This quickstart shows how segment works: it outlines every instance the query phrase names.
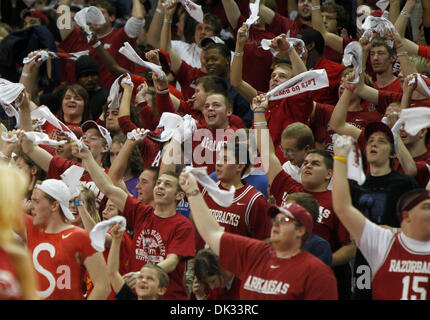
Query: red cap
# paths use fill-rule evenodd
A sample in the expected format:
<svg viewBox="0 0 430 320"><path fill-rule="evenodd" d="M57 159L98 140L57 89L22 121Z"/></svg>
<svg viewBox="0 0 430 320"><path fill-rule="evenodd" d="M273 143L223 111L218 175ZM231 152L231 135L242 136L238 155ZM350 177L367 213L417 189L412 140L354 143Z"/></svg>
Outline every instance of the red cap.
<svg viewBox="0 0 430 320"><path fill-rule="evenodd" d="M31 16L44 20L46 26L47 25L49 24L49 20L47 16L41 11L33 9L29 9L31 10L29 12Z"/></svg>
<svg viewBox="0 0 430 320"><path fill-rule="evenodd" d="M274 206L270 207L268 212L271 217L275 217L278 213L282 213L294 219L302 224L306 229L308 234L312 234L313 224L313 220L312 216L306 209L299 205L295 203L287 203L284 207L280 207Z"/></svg>
<svg viewBox="0 0 430 320"><path fill-rule="evenodd" d="M376 121L377 122L372 122L366 125L364 133L367 141L372 133L377 132L381 132L385 133L388 139L391 143L394 143L394 138L393 134L391 130L387 125L382 122Z"/></svg>

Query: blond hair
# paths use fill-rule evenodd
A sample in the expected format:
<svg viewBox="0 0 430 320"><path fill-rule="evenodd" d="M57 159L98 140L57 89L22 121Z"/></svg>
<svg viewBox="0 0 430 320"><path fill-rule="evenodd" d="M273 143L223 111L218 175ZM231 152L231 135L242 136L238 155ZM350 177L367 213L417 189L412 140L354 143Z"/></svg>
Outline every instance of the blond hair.
<svg viewBox="0 0 430 320"><path fill-rule="evenodd" d="M39 299L36 288L36 278L34 270L32 266L29 254L23 247L14 242L14 231L20 231L24 230L24 211L23 202L27 191L28 179L23 173L16 168L8 166L4 164L0 164L0 174L1 178L0 183L0 246L7 252L11 259L20 285L21 293L21 297L26 300L29 299Z"/></svg>

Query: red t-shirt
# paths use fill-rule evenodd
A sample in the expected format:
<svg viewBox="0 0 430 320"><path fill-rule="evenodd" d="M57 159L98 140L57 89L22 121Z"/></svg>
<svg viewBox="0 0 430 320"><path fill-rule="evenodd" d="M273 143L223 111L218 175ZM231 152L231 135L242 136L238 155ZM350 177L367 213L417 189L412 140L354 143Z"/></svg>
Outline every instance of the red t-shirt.
<svg viewBox="0 0 430 320"><path fill-rule="evenodd" d="M384 114L388 106L393 102L401 102L402 97L404 93L386 91L384 90L378 90L378 104L376 105L376 109L379 113ZM411 100L410 103L409 107L430 107L430 99L424 99L420 100Z"/></svg>
<svg viewBox="0 0 430 320"><path fill-rule="evenodd" d="M275 152L282 164L287 160L280 149L282 133L289 124L296 122L301 122L307 124L309 124L311 114L313 110L312 92L308 92L279 100L270 101L265 113L266 121L275 148Z"/></svg>
<svg viewBox="0 0 430 320"><path fill-rule="evenodd" d="M160 143L149 138L145 138L138 146L139 148L143 163L143 167L147 168L151 166L159 167L161 159L161 145ZM123 116L118 118L118 122L121 129L124 135L127 135L127 133L137 128L137 126L131 121L130 116Z"/></svg>
<svg viewBox="0 0 430 320"><path fill-rule="evenodd" d="M326 45L324 49L323 56L323 57L327 59L338 63L342 63L343 56L343 52L341 53L337 51ZM343 49L345 49L345 48L350 42L357 41L357 39L343 38L342 37L343 43Z"/></svg>
<svg viewBox="0 0 430 320"><path fill-rule="evenodd" d="M122 276L123 275L129 272L129 253L133 243L132 239L128 233L124 232L124 233L121 239L120 251L119 272ZM94 287L93 283L87 271L87 281L86 286L88 296ZM106 300L116 300L115 293L111 287L111 292ZM108 246L103 253L106 262L107 262L110 249ZM111 234L111 230L108 230L108 233Z"/></svg>
<svg viewBox="0 0 430 320"><path fill-rule="evenodd" d="M329 122L334 109L332 105L316 103L315 113L313 118L311 121L310 126L314 134L315 141L319 142L324 141L325 146L325 150L333 154L333 149L332 136L335 132L330 128ZM363 111L351 111L347 112L346 122L355 126L360 129L364 129L368 123L381 120L382 116L381 114L374 110L373 111L369 111L363 108Z"/></svg>
<svg viewBox="0 0 430 320"><path fill-rule="evenodd" d="M15 270L13 261L10 255L0 246L0 300L22 300L21 286L18 279L17 274Z"/></svg>
<svg viewBox="0 0 430 320"><path fill-rule="evenodd" d="M156 215L153 207L145 204L132 196L128 196L126 202L123 214L127 221L127 225L134 230L133 245L129 257L129 268L130 272L140 271L141 267L149 263L156 264L165 260L168 254L176 254L181 258L175 270L169 273L170 283L167 291L163 298L167 300L184 299L188 299L187 291L183 280L187 258L192 258L195 254L195 232L192 223L182 215L178 213L171 217L163 218Z"/></svg>
<svg viewBox="0 0 430 320"><path fill-rule="evenodd" d="M372 283L372 291L373 299L378 300L389 300L412 299L421 299L428 300L430 292L430 283L429 279L430 267L425 267L430 265L430 252L416 252L401 241L398 232L394 237L390 248L386 255L385 261L375 274Z"/></svg>
<svg viewBox="0 0 430 320"><path fill-rule="evenodd" d="M185 62L183 60L178 71L175 75L175 79L178 81L181 86L181 90L184 100L186 101L190 99L194 93L195 89L192 86L193 81L198 78L208 74L197 68L194 68Z"/></svg>
<svg viewBox="0 0 430 320"><path fill-rule="evenodd" d="M382 88L378 87L376 80L374 83L374 88L378 90L381 90L395 92L401 93L403 92L402 85L400 79L401 78L396 78L396 80L395 80L388 85Z"/></svg>
<svg viewBox="0 0 430 320"><path fill-rule="evenodd" d="M417 45L419 46L418 51L418 55L430 60L430 46L422 45Z"/></svg>
<svg viewBox="0 0 430 320"><path fill-rule="evenodd" d="M69 168L74 165L78 166L82 166L82 163L72 161L58 156L53 156L48 169L47 175L49 179L57 179L61 180L61 174ZM92 191L96 198L96 202L100 212L102 211L107 200L105 196L99 189L91 177L88 171L84 171L84 172L80 180L81 184ZM109 169L110 168L106 168L104 173L108 173Z"/></svg>
<svg viewBox="0 0 430 320"><path fill-rule="evenodd" d="M207 173L209 174L215 171L217 156L218 152L223 149L225 145L238 129L232 126L227 129L213 129L199 126L197 130L193 133L192 146L192 161L194 167L200 167L207 166Z"/></svg>
<svg viewBox="0 0 430 320"><path fill-rule="evenodd" d="M258 239L264 239L270 237L271 225L271 221L270 217L267 213L268 207L267 201L261 192L254 187L245 182L243 187L236 189L232 205L229 207L224 207L217 204L207 192L206 188L202 189L202 194L209 209L218 223L224 230L228 232ZM205 248L205 242L197 232L196 251ZM225 190L219 182L217 182L218 188Z"/></svg>
<svg viewBox="0 0 430 320"><path fill-rule="evenodd" d="M220 267L229 271L236 275L242 282L240 293L240 300L321 300L331 300L338 299L336 279L331 269L319 259L304 250L289 259L283 259L276 257L276 253L271 245L265 242L225 232L221 237L220 248Z"/></svg>
<svg viewBox="0 0 430 320"><path fill-rule="evenodd" d="M58 47L66 52L74 52L86 50L90 50L90 55L95 58L99 65L99 85L105 89L109 90L115 79L98 56L95 49L88 43L78 28L75 28L66 39L61 42ZM122 67L134 73L135 68L135 63L131 61L119 52L119 49L123 46L124 42L129 42L132 46L135 44L136 38L131 38L127 36L124 28L119 29L114 29L107 35L105 37L99 38L104 47L118 63ZM62 80L71 83L75 83L75 61L71 60L61 59L62 73Z"/></svg>
<svg viewBox="0 0 430 320"><path fill-rule="evenodd" d="M247 42L245 44L244 49L242 75L243 80L248 83L258 91L263 91L265 92L269 90L270 75L270 71L273 59L272 53L270 51L262 49L261 44L261 39L273 39L276 35L270 31L264 30L258 30L251 26ZM237 31L247 19L242 14L238 21L237 28L233 31L235 42L236 40Z"/></svg>
<svg viewBox="0 0 430 320"><path fill-rule="evenodd" d="M294 179L284 171L282 169L279 174L276 176L271 185L270 193L275 197L277 206L285 206L285 201L288 194L299 192L306 192L313 196L319 202L319 216L316 223L314 223L313 233L325 239L330 245L333 252L334 252L341 246L350 241L349 233L340 221L334 212L332 204L332 198L331 189L323 192L312 192L304 189L303 185L294 180Z"/></svg>
<svg viewBox="0 0 430 320"><path fill-rule="evenodd" d="M297 37L297 34L303 29L307 29L312 27L306 25L302 23L299 16L294 20L292 20L279 14L278 12L275 12L275 15L273 19L271 24L266 28L266 31L269 31L276 35L284 33L286 34L290 31L290 37Z"/></svg>
<svg viewBox="0 0 430 320"><path fill-rule="evenodd" d="M342 74L346 67L340 64L322 57L316 64L312 69L315 70L320 69L324 69L326 70L329 82L329 87L323 88L312 92L312 96L314 101L327 104L336 105L338 98L338 88L340 80L341 80Z"/></svg>
<svg viewBox="0 0 430 320"><path fill-rule="evenodd" d="M26 214L27 244L27 248L31 256L38 280L38 285L39 293L42 299L51 300L83 300L84 296L85 268L83 264L86 259L97 252L92 246L88 231L74 226L58 233L52 234L45 233L41 228L34 226L32 217ZM75 258L79 255L80 259Z"/></svg>

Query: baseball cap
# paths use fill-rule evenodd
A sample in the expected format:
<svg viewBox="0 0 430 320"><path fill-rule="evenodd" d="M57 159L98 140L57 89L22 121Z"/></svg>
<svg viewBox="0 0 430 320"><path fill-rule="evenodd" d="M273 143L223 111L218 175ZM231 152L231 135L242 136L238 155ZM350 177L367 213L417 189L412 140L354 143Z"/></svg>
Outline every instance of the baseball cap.
<svg viewBox="0 0 430 320"><path fill-rule="evenodd" d="M33 16L31 17L42 19L46 26L47 25L49 24L49 20L48 18L42 11L33 9L29 9L25 10L25 8L22 13L22 18L24 18L27 16Z"/></svg>
<svg viewBox="0 0 430 320"><path fill-rule="evenodd" d="M74 216L69 209L69 202L72 198L72 194L67 186L63 181L55 179L47 179L40 184L36 184L35 187L41 190L59 202L63 213L66 218L71 221L75 220Z"/></svg>
<svg viewBox="0 0 430 320"><path fill-rule="evenodd" d="M375 132L383 132L391 143L394 143L394 137L390 127L383 123L378 121L374 122L372 122L366 125L364 133L367 141L369 139L370 135L374 133Z"/></svg>
<svg viewBox="0 0 430 320"><path fill-rule="evenodd" d="M278 213L283 213L289 217L294 219L299 222L305 227L308 234L312 234L313 224L313 219L310 213L306 209L299 205L295 203L289 203L283 207L273 206L269 208L268 213L273 219Z"/></svg>
<svg viewBox="0 0 430 320"><path fill-rule="evenodd" d="M99 125L94 121L92 120L88 120L81 125L82 130L84 133L88 130L92 128L94 128L98 130L103 138L105 139L108 146L110 148L112 144L112 139L108 130L105 128Z"/></svg>
<svg viewBox="0 0 430 320"><path fill-rule="evenodd" d="M207 46L208 44L213 43L220 43L224 44L225 42L220 38L216 36L211 36L213 37L207 37L201 40L201 47L203 48Z"/></svg>
<svg viewBox="0 0 430 320"><path fill-rule="evenodd" d="M99 66L96 60L92 57L88 55L83 55L78 58L75 63L75 76L77 80L82 74L86 73L99 74Z"/></svg>

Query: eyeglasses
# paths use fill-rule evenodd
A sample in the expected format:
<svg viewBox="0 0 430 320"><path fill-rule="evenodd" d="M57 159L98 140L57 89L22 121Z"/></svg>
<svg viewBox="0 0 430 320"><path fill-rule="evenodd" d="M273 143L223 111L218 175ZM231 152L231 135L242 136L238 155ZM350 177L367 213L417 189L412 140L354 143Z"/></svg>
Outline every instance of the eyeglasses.
<svg viewBox="0 0 430 320"><path fill-rule="evenodd" d="M273 221L273 224L277 223L281 225L284 225L290 222L295 222L295 220L294 219L287 216L282 216L284 217L275 218L271 221Z"/></svg>

